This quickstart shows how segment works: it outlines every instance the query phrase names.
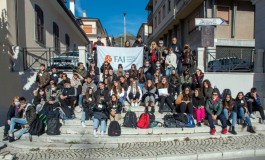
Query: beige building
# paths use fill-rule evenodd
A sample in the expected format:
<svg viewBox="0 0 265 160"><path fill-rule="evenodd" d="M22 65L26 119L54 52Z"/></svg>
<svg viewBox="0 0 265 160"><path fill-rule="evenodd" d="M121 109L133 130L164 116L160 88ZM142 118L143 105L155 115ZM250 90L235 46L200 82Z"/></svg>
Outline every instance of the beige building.
<svg viewBox="0 0 265 160"><path fill-rule="evenodd" d="M195 18L208 18L217 17L225 19L226 24L215 27L214 32L215 32L214 39L214 45L216 48L225 46L240 47L248 47L252 48L255 44L254 37L254 7L250 0L198 0L150 0L147 5L146 9L149 13L148 20L148 25L152 27L152 34L148 38L149 43L153 40L157 41L161 39L165 40L165 44L169 45L173 36L175 36L178 38L178 42L182 45L186 43L190 44L192 48L196 48L201 47L201 28L195 25Z"/></svg>
<svg viewBox="0 0 265 160"><path fill-rule="evenodd" d="M89 44L89 41L85 33L80 26L81 24L74 16L71 11L67 8L63 0L1 0L0 3L0 52L1 56L0 60L1 74L2 75L0 87L1 92L0 95L0 111L1 123L3 122L6 114L6 109L10 106L12 97L17 96L27 96L32 93L32 89L35 89L34 80L35 82L35 72L28 71L27 73L23 71L33 65L39 66L40 63L46 63L49 56L60 53L66 50L73 50L78 49L78 46L85 46Z"/></svg>

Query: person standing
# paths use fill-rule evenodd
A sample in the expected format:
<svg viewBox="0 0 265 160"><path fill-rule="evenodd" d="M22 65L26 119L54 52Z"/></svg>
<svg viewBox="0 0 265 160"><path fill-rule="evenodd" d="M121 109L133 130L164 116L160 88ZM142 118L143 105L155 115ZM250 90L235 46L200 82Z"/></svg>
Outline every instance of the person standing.
<svg viewBox="0 0 265 160"><path fill-rule="evenodd" d="M178 42L177 44L177 38L175 37L172 38L172 44L167 48L173 48L173 50L177 57L177 63L178 65L177 67L178 71L179 76L182 72L182 67L181 63L178 63L179 62L181 62L182 52L182 48Z"/></svg>
<svg viewBox="0 0 265 160"><path fill-rule="evenodd" d="M104 46L104 44L101 40L101 36L99 34L97 37L97 41L93 43L92 48L94 55L93 55L96 66L97 66L97 46Z"/></svg>
<svg viewBox="0 0 265 160"><path fill-rule="evenodd" d="M169 53L166 57L165 63L166 65L166 76L169 76L171 74L172 70L178 69L177 68L177 61L176 63L177 58L175 54L173 52L173 48L170 48L169 51Z"/></svg>
<svg viewBox="0 0 265 160"><path fill-rule="evenodd" d="M38 88L44 88L48 85L50 80L50 76L49 72L45 71L45 64L41 64L40 67L40 69L38 73L37 74L36 81Z"/></svg>
<svg viewBox="0 0 265 160"><path fill-rule="evenodd" d="M164 44L163 40L159 40L157 50L159 57L157 58L161 61L160 62L163 67L164 69L165 67L165 59L166 57L164 52L166 48L164 45Z"/></svg>

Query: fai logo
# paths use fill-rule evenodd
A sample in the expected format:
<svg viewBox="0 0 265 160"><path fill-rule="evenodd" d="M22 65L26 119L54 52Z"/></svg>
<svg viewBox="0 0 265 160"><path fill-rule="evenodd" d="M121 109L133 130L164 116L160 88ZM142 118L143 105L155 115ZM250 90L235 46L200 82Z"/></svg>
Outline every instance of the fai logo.
<svg viewBox="0 0 265 160"><path fill-rule="evenodd" d="M110 55L106 55L105 57L105 61L110 62L108 63L112 62L112 57Z"/></svg>

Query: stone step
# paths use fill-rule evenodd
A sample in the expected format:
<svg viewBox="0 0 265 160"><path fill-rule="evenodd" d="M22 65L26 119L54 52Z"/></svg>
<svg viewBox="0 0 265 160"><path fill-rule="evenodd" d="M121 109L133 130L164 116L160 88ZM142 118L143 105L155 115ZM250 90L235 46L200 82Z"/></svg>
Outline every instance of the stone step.
<svg viewBox="0 0 265 160"><path fill-rule="evenodd" d="M47 135L45 134L39 137L35 136L33 136L33 144L36 143L45 143L66 144L114 144L127 143L146 142L150 142L171 141L187 140L194 139L200 139L215 138L244 135L251 135L250 133L243 131L245 132L239 132L238 135L233 135L229 133L225 135L221 134L221 130L218 126L216 135L210 135L209 133L205 133L187 134L189 133L181 134L169 134L164 134L160 135L156 134L150 135L123 135L116 137L111 137L105 134L104 136L100 136L96 138L91 134L86 134L82 135L78 134L74 135L70 134L63 134L55 136L56 135ZM26 134L18 141L14 142L15 143L29 142L29 136L30 135ZM259 132L257 134L261 133L263 132Z"/></svg>

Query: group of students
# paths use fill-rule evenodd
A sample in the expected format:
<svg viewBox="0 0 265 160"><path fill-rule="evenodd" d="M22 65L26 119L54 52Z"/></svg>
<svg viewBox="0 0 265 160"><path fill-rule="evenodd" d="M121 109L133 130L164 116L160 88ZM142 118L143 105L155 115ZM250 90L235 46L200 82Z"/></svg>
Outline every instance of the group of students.
<svg viewBox="0 0 265 160"><path fill-rule="evenodd" d="M121 112L126 112L125 101L128 101L131 107L143 105L145 107L144 111L149 113L149 106L154 114L156 102L159 107L158 113L163 113L167 107L173 114L178 113L185 113L196 118L198 127L207 118L211 129L211 134L215 134L215 120L220 119L223 128L222 133L227 134L227 125L232 125L231 133L236 134L235 127L237 118L242 118L244 127L248 126L248 131L255 134L250 118L255 118L252 111L259 111L262 119L261 122L265 124L265 119L263 109L260 102L260 98L257 94L255 88L245 95L240 91L236 98L232 99L230 92L222 96L217 89L213 89L209 80L203 80L205 74L199 69L193 69L196 61L188 45L184 45L184 51L176 42L176 38L173 38L171 47L163 48L160 40L158 48L155 42L152 42L148 52L150 57L145 61L144 65L138 68L134 63L129 70L124 71L122 64L118 64L118 70L114 71L110 63L106 60L100 68L96 66L96 62L92 61L90 66L86 69L83 63L79 63L77 69L73 71L73 75L70 80L67 74L58 71L54 65L51 69L51 73L47 72L44 64L40 64L40 70L37 74L36 81L37 89L34 93L33 104L26 103L25 97L15 97L7 115L7 120L5 125L4 140L13 141L20 138L23 133L27 132L31 124L38 114L43 113L43 111L59 108L63 119L71 119L75 118L75 111L82 111L81 122L82 127L86 127L85 121L90 119L93 120L94 136L98 137L97 133L100 125L100 133L102 136L106 132L107 120L113 121L117 121L121 119ZM13 135L16 124L22 124L22 131L16 136ZM139 40L135 42L134 47L143 45ZM232 124L228 121L232 117ZM161 90L166 91L161 94Z"/></svg>

